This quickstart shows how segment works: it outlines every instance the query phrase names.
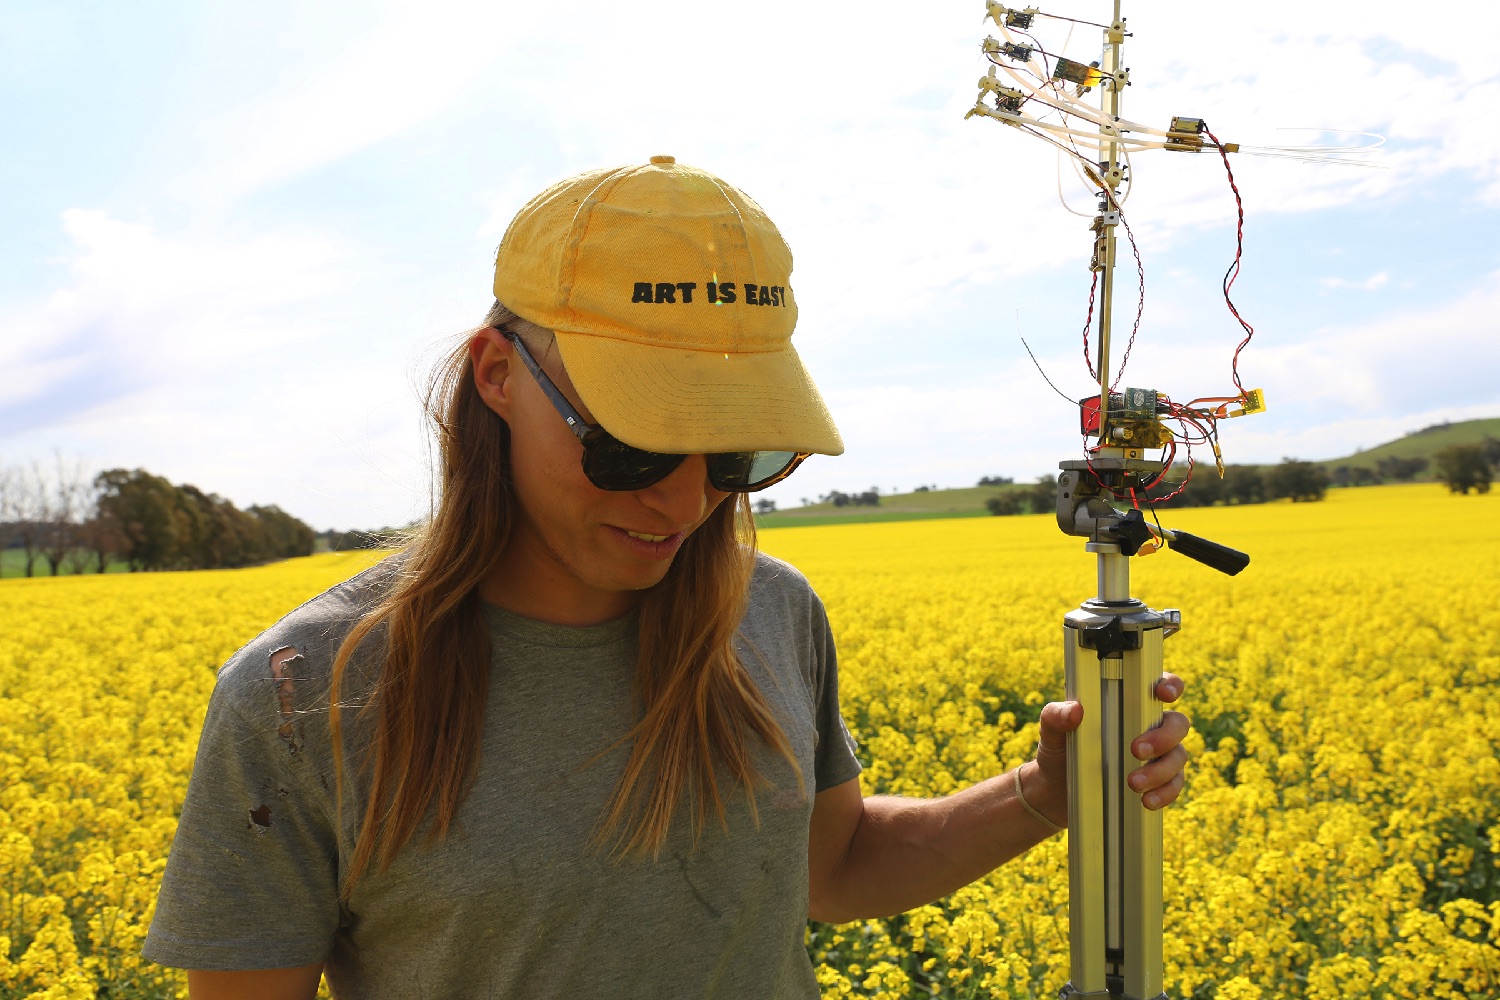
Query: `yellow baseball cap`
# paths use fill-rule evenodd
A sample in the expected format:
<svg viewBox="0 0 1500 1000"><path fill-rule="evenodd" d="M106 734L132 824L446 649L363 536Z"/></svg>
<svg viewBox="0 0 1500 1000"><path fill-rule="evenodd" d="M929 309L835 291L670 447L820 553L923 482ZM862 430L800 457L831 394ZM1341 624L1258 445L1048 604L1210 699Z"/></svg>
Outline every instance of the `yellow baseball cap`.
<svg viewBox="0 0 1500 1000"><path fill-rule="evenodd" d="M654 156L648 164L590 171L561 181L529 201L511 222L497 252L494 295L519 316L554 332L569 377L596 420L621 442L650 451L687 454L758 450L842 454L843 442L822 398L790 342L798 313L790 284L793 256L762 208L742 192L703 170L676 163L672 156Z"/></svg>

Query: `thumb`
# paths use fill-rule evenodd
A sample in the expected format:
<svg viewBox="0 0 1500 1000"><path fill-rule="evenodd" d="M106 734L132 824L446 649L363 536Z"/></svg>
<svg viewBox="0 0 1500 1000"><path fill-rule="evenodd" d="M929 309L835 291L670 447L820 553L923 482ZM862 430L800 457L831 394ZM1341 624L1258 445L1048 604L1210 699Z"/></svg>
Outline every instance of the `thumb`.
<svg viewBox="0 0 1500 1000"><path fill-rule="evenodd" d="M1046 757L1065 758L1067 745L1066 736L1080 726L1083 715L1083 707L1078 701L1047 703L1040 714L1040 735L1037 755L1039 759Z"/></svg>

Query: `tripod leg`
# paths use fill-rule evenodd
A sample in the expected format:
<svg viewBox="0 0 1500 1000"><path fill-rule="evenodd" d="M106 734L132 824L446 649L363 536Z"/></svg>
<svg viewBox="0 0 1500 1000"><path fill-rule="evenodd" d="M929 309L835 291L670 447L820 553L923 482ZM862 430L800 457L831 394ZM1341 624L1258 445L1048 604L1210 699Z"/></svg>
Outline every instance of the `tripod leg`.
<svg viewBox="0 0 1500 1000"><path fill-rule="evenodd" d="M1127 786L1126 775L1133 768L1132 739L1159 724L1163 708L1154 691L1162 669L1163 616L1139 604L1122 615L1119 602L1085 606L1065 618L1065 662L1068 699L1080 702L1085 712L1080 727L1069 736L1069 824L1071 979L1061 995L1068 1000L1167 1000L1162 990L1162 814L1144 808L1141 797Z"/></svg>
<svg viewBox="0 0 1500 1000"><path fill-rule="evenodd" d="M1070 891L1069 908L1071 959L1070 997L1107 997L1106 970L1106 897L1104 791L1102 679L1099 660L1093 651L1079 647L1080 629L1064 627L1066 691L1069 700L1078 701L1084 709L1081 727L1068 735L1069 797L1069 865Z"/></svg>
<svg viewBox="0 0 1500 1000"><path fill-rule="evenodd" d="M1162 963L1162 851L1163 837L1161 812L1145 809L1139 794L1126 790L1123 796L1123 982L1125 996L1142 1000L1164 999ZM1122 729L1117 747L1122 770L1118 784L1124 788L1124 775L1134 759L1129 750L1132 739L1161 723L1162 705L1155 695L1155 686L1162 673L1163 630L1159 627L1141 630L1140 649L1124 653Z"/></svg>

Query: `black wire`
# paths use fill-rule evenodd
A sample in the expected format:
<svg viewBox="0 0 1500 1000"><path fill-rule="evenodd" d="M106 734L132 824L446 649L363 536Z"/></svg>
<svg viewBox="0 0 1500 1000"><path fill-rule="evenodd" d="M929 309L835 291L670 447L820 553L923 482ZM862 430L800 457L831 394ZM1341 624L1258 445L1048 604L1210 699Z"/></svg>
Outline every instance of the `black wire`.
<svg viewBox="0 0 1500 1000"><path fill-rule="evenodd" d="M1042 62L1046 80L1050 79L1052 72L1047 63L1047 57L1052 54L1046 52L1042 47L1039 41L1029 32L1021 31L1016 28L1016 33L1030 40L1033 44L1034 50L1043 56Z"/></svg>
<svg viewBox="0 0 1500 1000"><path fill-rule="evenodd" d="M1034 365L1047 383L1057 394L1074 406L1078 406L1078 401L1064 393L1050 380L1042 368L1029 347L1024 337L1019 337L1032 360Z"/></svg>
<svg viewBox="0 0 1500 1000"><path fill-rule="evenodd" d="M1046 13L1041 11L1036 11L1037 16L1046 17L1052 19L1072 22L1078 24L1085 24L1102 28L1108 29L1113 26L1093 22ZM1129 36L1133 33L1126 33Z"/></svg>

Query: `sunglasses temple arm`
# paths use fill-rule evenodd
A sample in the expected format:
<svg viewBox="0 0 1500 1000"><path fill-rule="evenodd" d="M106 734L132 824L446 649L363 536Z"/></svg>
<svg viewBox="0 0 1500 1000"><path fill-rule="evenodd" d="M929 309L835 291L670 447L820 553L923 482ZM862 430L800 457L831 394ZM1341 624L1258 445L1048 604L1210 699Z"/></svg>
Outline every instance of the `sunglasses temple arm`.
<svg viewBox="0 0 1500 1000"><path fill-rule="evenodd" d="M505 335L511 341L522 360L554 407L563 418L571 431L581 441L585 441L594 429L571 404L547 375L518 335L508 330Z"/></svg>

